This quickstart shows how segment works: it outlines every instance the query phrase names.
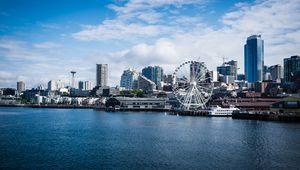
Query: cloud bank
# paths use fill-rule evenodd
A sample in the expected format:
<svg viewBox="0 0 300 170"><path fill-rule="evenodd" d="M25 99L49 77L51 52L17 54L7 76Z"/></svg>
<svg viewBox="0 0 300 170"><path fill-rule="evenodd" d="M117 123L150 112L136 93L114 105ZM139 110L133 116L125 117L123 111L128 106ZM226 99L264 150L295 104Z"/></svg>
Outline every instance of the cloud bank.
<svg viewBox="0 0 300 170"><path fill-rule="evenodd" d="M265 42L265 64L270 65L279 63L282 64L282 59L299 53L300 41L300 0L272 0L260 1L253 2L253 4L241 3L236 4L231 11L224 14L219 20L222 25L216 29L202 22L200 16L187 16L172 14L163 10L156 10L163 5L173 5L172 7L168 6L168 10L175 10L180 11L186 5L194 4L200 5L205 5L205 1L149 1L149 3L143 3L140 1L130 1L122 6L111 5L110 8L116 11L117 15L116 19L112 20L107 20L96 26L92 26L74 34L74 38L81 40L98 41L103 41L109 39L116 39L132 41L131 37L144 39L155 36L156 40L152 43L136 43L118 58L129 67L136 67L140 68L146 65L164 65L168 73L183 61L191 59L195 60L199 58L206 63L211 70L222 63L221 57L225 56L231 59L237 60L240 68L239 72L243 72L243 46L248 36L255 34L261 34ZM150 12L149 18L143 17ZM115 58L109 62L114 63ZM144 23L139 21L144 19Z"/></svg>
<svg viewBox="0 0 300 170"><path fill-rule="evenodd" d="M30 45L25 42L15 40L11 41L5 40L0 41L0 55L9 60L22 62L26 61L26 66L33 69L38 66L43 67L45 71L40 74L33 75L24 69L12 74L7 70L0 70L0 84L5 85L18 79L18 75L32 79L37 82L41 79L59 79L57 77L68 80L67 72L75 66L83 79L95 80L95 63L109 63L109 85L118 85L120 77L124 69L133 68L140 70L145 66L152 65L159 65L164 67L166 73L172 73L176 66L187 60L197 60L204 61L210 70L216 70L216 66L222 64L222 57L237 60L240 68L239 72L243 73L243 46L248 36L255 34L261 34L265 44L265 65L282 64L283 59L300 53L300 0L258 0L252 3L238 3L225 13L221 15L215 25L211 25L205 22L203 13L197 12L205 9L210 2L205 0L151 0L147 1L135 0L121 1L107 6L117 15L106 19L97 25L83 25L80 31L71 33L73 40L81 44L96 44L118 46L117 50L104 50L93 47L86 49L82 47L80 52L85 54L78 55L78 49L74 49L74 59L69 63L62 63L68 47L64 44L47 41L42 43ZM45 72L54 73L48 77L44 77ZM194 12L188 12L191 8Z"/></svg>

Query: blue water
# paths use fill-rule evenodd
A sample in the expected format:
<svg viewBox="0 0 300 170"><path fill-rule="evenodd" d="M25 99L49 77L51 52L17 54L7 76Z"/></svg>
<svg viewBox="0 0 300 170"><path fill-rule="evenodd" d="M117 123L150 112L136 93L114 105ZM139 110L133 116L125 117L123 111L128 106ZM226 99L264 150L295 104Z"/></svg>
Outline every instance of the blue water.
<svg viewBox="0 0 300 170"><path fill-rule="evenodd" d="M162 113L140 112L133 113L127 112L118 112L110 113L86 109L44 109L22 108L0 108L0 169L267 169L271 168L282 169L296 169L300 167L300 124L284 123L248 120L233 120L229 118L216 118L179 116L166 115Z"/></svg>

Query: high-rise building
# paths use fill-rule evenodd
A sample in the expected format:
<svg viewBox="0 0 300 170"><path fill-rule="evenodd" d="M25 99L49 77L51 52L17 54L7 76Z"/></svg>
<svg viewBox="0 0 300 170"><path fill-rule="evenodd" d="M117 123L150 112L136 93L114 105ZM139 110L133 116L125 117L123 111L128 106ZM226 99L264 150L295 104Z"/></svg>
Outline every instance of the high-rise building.
<svg viewBox="0 0 300 170"><path fill-rule="evenodd" d="M20 94L22 91L25 91L25 83L23 81L19 81L18 83L17 81L17 90Z"/></svg>
<svg viewBox="0 0 300 170"><path fill-rule="evenodd" d="M211 81L213 82L217 82L218 80L218 72L216 71L210 71Z"/></svg>
<svg viewBox="0 0 300 170"><path fill-rule="evenodd" d="M206 78L206 68L203 62L192 62L190 65L190 78L191 78L195 77L196 79L201 78L201 79Z"/></svg>
<svg viewBox="0 0 300 170"><path fill-rule="evenodd" d="M253 83L253 82L262 81L263 79L264 56L264 42L261 38L261 35L253 35L249 37L248 36L246 44L244 46L244 55L245 77L247 81Z"/></svg>
<svg viewBox="0 0 300 170"><path fill-rule="evenodd" d="M129 90L137 88L135 87L134 87L136 83L135 83L138 79L139 73L132 69L127 69L129 70L124 70L122 75L121 78L120 83L120 87L123 87Z"/></svg>
<svg viewBox="0 0 300 170"><path fill-rule="evenodd" d="M292 56L289 58L285 58L284 61L284 81L287 82L294 82L297 77L295 76L298 75L299 75L300 71L300 56L295 55L297 56Z"/></svg>
<svg viewBox="0 0 300 170"><path fill-rule="evenodd" d="M108 65L106 64L97 64L96 67L96 85L99 86L107 86L108 72Z"/></svg>
<svg viewBox="0 0 300 170"><path fill-rule="evenodd" d="M275 65L271 66L268 68L269 73L270 71L272 81L276 81L279 82L283 77L282 72L282 68L280 64Z"/></svg>
<svg viewBox="0 0 300 170"><path fill-rule="evenodd" d="M64 88L64 83L60 80L50 80L48 83L48 91L53 91L61 89L59 88Z"/></svg>
<svg viewBox="0 0 300 170"><path fill-rule="evenodd" d="M79 81L78 86L79 89L82 90L92 90L92 82L90 81Z"/></svg>
<svg viewBox="0 0 300 170"><path fill-rule="evenodd" d="M149 79L155 83L157 86L162 80L163 82L163 68L158 66L153 66L155 67L149 66L142 69L142 75Z"/></svg>
<svg viewBox="0 0 300 170"><path fill-rule="evenodd" d="M226 76L233 76L235 80L237 76L237 61L231 60L232 61L225 62L220 66L217 67L217 69L218 73L223 75Z"/></svg>
<svg viewBox="0 0 300 170"><path fill-rule="evenodd" d="M270 81L268 80L272 80L271 75L269 69L269 67L265 65L263 67L263 80Z"/></svg>
<svg viewBox="0 0 300 170"><path fill-rule="evenodd" d="M92 90L93 86L92 88L92 82L90 81L85 81L84 84L85 90Z"/></svg>
<svg viewBox="0 0 300 170"><path fill-rule="evenodd" d="M226 62L223 64L227 64L231 66L230 72L230 76L234 76L236 80L237 76L237 72L238 68L237 65L237 61L233 60Z"/></svg>
<svg viewBox="0 0 300 170"><path fill-rule="evenodd" d="M169 85L173 84L173 75L169 74L168 75L164 75L164 83L169 84Z"/></svg>
<svg viewBox="0 0 300 170"><path fill-rule="evenodd" d="M79 81L78 84L78 89L83 90L85 90L85 85L83 81Z"/></svg>

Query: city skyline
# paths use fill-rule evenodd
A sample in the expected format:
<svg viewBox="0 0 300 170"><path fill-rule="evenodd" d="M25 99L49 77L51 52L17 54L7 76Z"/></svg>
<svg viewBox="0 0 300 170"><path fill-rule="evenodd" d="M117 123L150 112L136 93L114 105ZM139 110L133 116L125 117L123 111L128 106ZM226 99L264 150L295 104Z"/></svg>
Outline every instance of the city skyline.
<svg viewBox="0 0 300 170"><path fill-rule="evenodd" d="M108 85L118 85L123 71L129 68L135 68L139 70L148 65L158 65L163 67L165 73L169 74L173 72L176 66L186 60L196 60L200 57L200 61L205 62L210 70L216 70L216 67L222 64L222 56L238 61L240 74L244 69L243 46L247 37L256 34L261 34L265 44L265 65L269 66L279 64L283 66L283 59L295 55L299 55L300 37L299 13L300 5L299 0L275 1L245 1L211 2L199 0L173 1L149 1L142 3L135 1L89 1L89 3L78 1L72 5L66 2L46 1L42 3L31 1L26 2L3 1L0 10L0 87L15 87L17 81L24 81L28 88L35 87L40 84L47 85L49 80L57 79L69 82L71 70L77 70L77 80L95 80L95 63L105 63L109 64ZM68 6L68 10L53 10L58 8L62 8Z"/></svg>

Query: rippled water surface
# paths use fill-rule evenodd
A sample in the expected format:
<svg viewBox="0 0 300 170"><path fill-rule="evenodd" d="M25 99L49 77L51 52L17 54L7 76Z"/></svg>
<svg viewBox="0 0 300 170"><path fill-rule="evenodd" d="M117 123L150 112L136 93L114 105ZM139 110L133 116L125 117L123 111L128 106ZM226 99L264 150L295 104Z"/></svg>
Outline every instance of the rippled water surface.
<svg viewBox="0 0 300 170"><path fill-rule="evenodd" d="M234 120L227 118L189 117L166 115L162 113L140 112L118 112L110 113L86 109L44 109L22 108L0 108L0 169L258 169L267 169L271 168L282 169L296 169L300 167L300 124L245 120Z"/></svg>

